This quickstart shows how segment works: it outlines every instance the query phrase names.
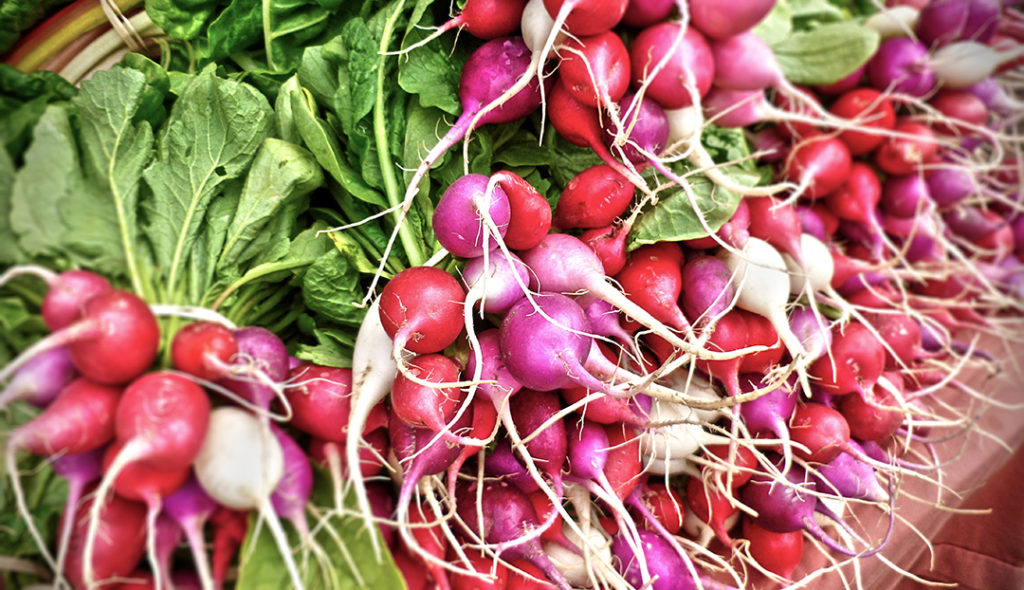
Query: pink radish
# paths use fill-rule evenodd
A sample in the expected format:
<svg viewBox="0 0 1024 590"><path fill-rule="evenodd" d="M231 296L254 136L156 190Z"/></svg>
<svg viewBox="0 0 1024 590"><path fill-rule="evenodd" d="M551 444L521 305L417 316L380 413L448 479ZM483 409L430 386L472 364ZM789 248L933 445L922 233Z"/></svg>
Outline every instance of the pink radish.
<svg viewBox="0 0 1024 590"><path fill-rule="evenodd" d="M714 78L715 66L712 51L703 35L692 27L680 32L680 24L672 22L663 22L651 26L641 31L630 48L631 68L634 84L638 87L646 83L646 94L665 109L678 109L692 104L691 91L698 97L703 97L709 90ZM669 56L661 70L652 77L652 71L665 56ZM676 38L682 34L681 41L677 43Z"/></svg>
<svg viewBox="0 0 1024 590"><path fill-rule="evenodd" d="M84 501L76 507L72 515L66 515L61 521L71 525L71 533L59 532L61 536L68 534L68 558L63 572L74 588L84 588L92 584L117 578L123 578L134 570L144 555L146 548L146 510L143 504L127 500L115 495L101 503L96 496L86 494ZM99 514L99 522L95 521L96 504L102 504ZM93 544L91 558L88 554L87 547L92 539L97 539ZM97 533L90 533L94 527Z"/></svg>
<svg viewBox="0 0 1024 590"><path fill-rule="evenodd" d="M321 439L337 442L344 442L350 413L350 397L352 386L352 369L336 368L303 364L290 371L289 380L293 383L284 390L292 409L291 424L298 429Z"/></svg>
<svg viewBox="0 0 1024 590"><path fill-rule="evenodd" d="M56 331L66 327L76 320L82 304L94 295L111 290L111 285L105 278L91 271L74 269L58 273L44 267L32 265L10 267L0 275L0 287L20 276L34 276L44 281L47 286L47 292L43 299L40 311L44 322L51 331Z"/></svg>
<svg viewBox="0 0 1024 590"><path fill-rule="evenodd" d="M694 25L709 37L722 38L738 34L753 27L767 15L775 4L774 0L754 0L744 3L742 8L735 6L726 6L712 0L695 0L690 3L690 15Z"/></svg>
<svg viewBox="0 0 1024 590"><path fill-rule="evenodd" d="M217 503L203 489L193 475L176 491L163 499L163 513L175 521L183 532L190 548L194 567L202 587L206 589L214 587L209 558L203 533L204 526L216 509Z"/></svg>
<svg viewBox="0 0 1024 590"><path fill-rule="evenodd" d="M432 226L439 243L454 255L465 258L480 256L486 251L495 249L507 231L511 213L508 197L496 182L481 174L468 174L459 178L445 190L435 208L432 218ZM496 236L491 234L491 222L500 233Z"/></svg>

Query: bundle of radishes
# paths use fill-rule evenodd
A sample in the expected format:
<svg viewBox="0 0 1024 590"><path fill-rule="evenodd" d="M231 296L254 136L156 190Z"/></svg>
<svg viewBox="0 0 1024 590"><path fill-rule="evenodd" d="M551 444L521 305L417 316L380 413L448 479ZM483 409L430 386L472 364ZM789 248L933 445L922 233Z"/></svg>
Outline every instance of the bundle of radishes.
<svg viewBox="0 0 1024 590"><path fill-rule="evenodd" d="M57 582L80 586L219 588L228 579L251 516L266 522L291 585L332 587L331 568L361 569L369 564L332 564L321 539L338 537L332 518L360 518L379 557L388 552L410 588L742 588L808 584L798 568L806 551L822 552L838 571L863 559L883 557L902 502L926 501L900 490L911 479L944 494L946 461L934 444L970 434L978 412L991 405L1013 408L960 380L963 368L996 360L978 345L978 332L1011 342L1022 333L1024 230L1019 90L1024 15L1000 0L936 0L883 8L860 28L872 55L829 81L804 72L805 87L794 84L763 37L790 8L778 1L662 0L471 0L437 35L459 26L483 41L465 64L459 89L463 113L410 177L381 269L431 167L479 126L539 117L567 142L592 149L603 163L579 171L558 196L545 196L512 169L461 176L436 201L431 225L442 250L425 265L404 269L376 290L355 340L351 368L323 367L290 359L285 343L264 328L234 326L206 309L156 307L88 272L40 273L51 285L41 312L52 333L0 371L4 405L22 398L44 409L36 419L12 432L5 445L7 468L22 514ZM23 451L46 457L70 486L57 545L47 545L22 500L15 459ZM742 128L758 161L724 161L702 142L710 126ZM641 238L670 200L684 203L693 229L668 241ZM330 478L332 505L318 505L310 496L316 477ZM183 315L197 321L162 336L157 315ZM882 531L862 526L868 511L888 522Z"/></svg>

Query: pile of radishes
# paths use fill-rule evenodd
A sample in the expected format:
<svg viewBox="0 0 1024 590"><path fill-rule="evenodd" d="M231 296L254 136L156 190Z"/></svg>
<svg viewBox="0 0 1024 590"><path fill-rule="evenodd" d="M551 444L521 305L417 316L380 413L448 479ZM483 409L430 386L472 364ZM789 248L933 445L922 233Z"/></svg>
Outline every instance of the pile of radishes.
<svg viewBox="0 0 1024 590"><path fill-rule="evenodd" d="M885 8L867 22L883 39L872 60L835 84L805 89L787 81L770 48L751 30L772 11L775 1L667 0L471 0L450 24L485 40L466 62L460 90L463 113L413 174L398 214L404 218L431 166L479 125L511 122L538 113L568 142L593 149L603 163L579 172L552 205L513 170L465 175L444 190L431 221L443 255L392 276L374 297L356 339L351 368L319 367L290 358L284 342L262 327L236 328L209 311L154 307L85 270L52 275L42 314L53 333L2 370L3 405L22 398L44 409L35 420L12 432L5 445L8 473L19 496L16 455L23 451L47 457L72 490L56 546L47 547L22 502L20 507L56 580L82 589L115 578L126 587L222 587L251 513L268 523L294 587L303 587L305 558L327 559L306 519L310 509L351 516L350 490L376 550L390 552L410 588L738 588L794 584L805 550L826 552L837 567L883 553L897 519L903 481L917 478L941 491L945 462L932 445L970 432L976 410L999 403L958 380L965 365L992 361L973 334L1018 339L1024 301L1024 229L1019 89L1024 15L999 0L932 0ZM634 243L629 232L669 186L682 191L708 235L682 242ZM700 144L709 124L742 128L774 183L749 186ZM694 170L738 199L734 214L722 225L706 221L690 184ZM333 479L335 506L310 507L315 463ZM852 513L880 511L890 525L871 534ZM156 315L184 315L196 321L163 335ZM186 543L193 567L172 572L170 557ZM281 518L301 544L291 548ZM957 388L962 402L936 395Z"/></svg>

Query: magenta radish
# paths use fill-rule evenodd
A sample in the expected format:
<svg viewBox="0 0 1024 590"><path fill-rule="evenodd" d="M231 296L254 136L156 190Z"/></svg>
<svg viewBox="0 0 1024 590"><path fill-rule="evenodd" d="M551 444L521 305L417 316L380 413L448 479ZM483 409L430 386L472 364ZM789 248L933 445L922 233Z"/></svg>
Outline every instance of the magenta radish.
<svg viewBox="0 0 1024 590"><path fill-rule="evenodd" d="M582 103L595 108L602 108L621 99L629 87L630 79L630 57L625 45L617 34L609 31L594 35L569 40L558 48L561 59L558 69L559 79L564 83L566 90Z"/></svg>
<svg viewBox="0 0 1024 590"><path fill-rule="evenodd" d="M880 201L880 208L887 215L905 218L910 218L926 213L932 201L928 191L928 185L921 174L911 174L902 176L889 176L882 185L882 197Z"/></svg>
<svg viewBox="0 0 1024 590"><path fill-rule="evenodd" d="M867 64L866 73L872 87L882 92L893 92L919 98L925 96L935 87L936 77L930 65L930 58L927 47L918 41L908 38L894 38L882 42L875 54Z"/></svg>
<svg viewBox="0 0 1024 590"><path fill-rule="evenodd" d="M715 86L732 90L757 90L776 86L785 82L782 72L771 50L765 42L748 30L732 36L711 41L710 45L716 69L713 81Z"/></svg>
<svg viewBox="0 0 1024 590"><path fill-rule="evenodd" d="M701 255L689 259L681 268L681 283L689 287L683 290L681 301L684 314L687 318L691 318L696 325L701 326L714 319L722 316L732 306L735 293L731 283L731 272L721 260L713 256Z"/></svg>
<svg viewBox="0 0 1024 590"><path fill-rule="evenodd" d="M66 347L56 347L41 353L24 364L12 377L0 393L0 410L13 402L23 400L37 407L44 407L54 400L63 388L77 375L69 353Z"/></svg>
<svg viewBox="0 0 1024 590"><path fill-rule="evenodd" d="M255 326L250 326L233 331L238 353L228 375L218 382L223 385L266 415L273 400L287 401L282 390L282 385L288 376L289 357L286 347L278 336L266 328Z"/></svg>
<svg viewBox="0 0 1024 590"><path fill-rule="evenodd" d="M694 0L689 3L690 16L695 27L707 36L718 39L735 35L752 28L764 18L771 10L775 4L775 0L755 0L745 3L742 7L728 6L709 0Z"/></svg>
<svg viewBox="0 0 1024 590"><path fill-rule="evenodd" d="M827 493L832 493L845 498L868 500L874 502L885 502L889 496L879 484L875 471L870 465L847 453L841 453L828 462L814 467L814 472L809 472L810 479L815 482L818 490ZM851 441L849 445L857 447L857 443Z"/></svg>
<svg viewBox="0 0 1024 590"><path fill-rule="evenodd" d="M493 252L488 255L474 258L467 261L462 271L463 279L467 287L465 305L467 312L479 301L483 312L490 313L503 314L515 303L524 296L524 288L529 284L529 270L518 257L513 254L507 256L500 252ZM470 325L469 316L465 324Z"/></svg>
<svg viewBox="0 0 1024 590"><path fill-rule="evenodd" d="M47 283L48 289L41 305L41 312L44 322L51 331L57 331L70 325L76 320L82 305L94 295L112 290L110 283L102 276L87 270L70 270L57 274L44 269L39 269L40 275ZM27 267L32 270L37 267ZM9 273L17 269L12 269Z"/></svg>
<svg viewBox="0 0 1024 590"><path fill-rule="evenodd" d="M442 195L434 210L432 224L436 236L441 245L454 255L465 258L475 257L498 247L498 242L506 233L511 214L508 197L496 182L481 174L466 174L450 185ZM491 234L491 223L500 233L496 236Z"/></svg>
<svg viewBox="0 0 1024 590"><path fill-rule="evenodd" d="M162 508L165 515L174 520L183 532L190 549L195 570L203 588L210 588L214 587L203 531L204 526L217 507L217 502L205 492L193 475L176 491L163 499Z"/></svg>
<svg viewBox="0 0 1024 590"><path fill-rule="evenodd" d="M616 568L633 588L649 587L653 590L688 590L697 588L697 579L703 588L716 589L724 588L705 576L700 575L688 558L663 537L652 531L639 530L640 548L633 548L621 533L614 536L611 547Z"/></svg>
<svg viewBox="0 0 1024 590"><path fill-rule="evenodd" d="M777 481L773 477L758 473L740 490L743 503L757 512L758 516L754 520L759 525L770 531L783 533L804 530L834 551L847 556L868 557L880 551L884 546L884 541L874 548L863 552L856 552L841 545L827 535L813 517L815 511L817 487L807 476L801 468L794 466L783 474L784 481ZM837 521L841 526L843 521Z"/></svg>
<svg viewBox="0 0 1024 590"><path fill-rule="evenodd" d="M940 46L955 41L963 40L988 41L996 31L1000 21L1001 3L997 0L931 0L922 8L914 31L923 42L931 46Z"/></svg>
<svg viewBox="0 0 1024 590"><path fill-rule="evenodd" d="M99 515L108 491L114 486L119 475L128 467L139 462L137 468L170 471L186 471L198 454L206 436L210 413L210 401L203 389L193 382L177 374L168 372L153 372L136 379L125 390L117 406L115 421L116 441L120 447L112 458L96 493L99 500L93 506L88 539L85 548L85 579L92 583L91 554L99 523ZM151 523L154 516L152 495L147 495Z"/></svg>
<svg viewBox="0 0 1024 590"><path fill-rule="evenodd" d="M678 23L662 22L646 28L638 34L630 48L631 70L634 84L638 87L646 85L646 96L654 100L665 109L677 109L691 105L694 97L703 97L710 89L715 73L715 63L711 48L701 32L694 28L682 30ZM655 75L654 70L664 59L664 64Z"/></svg>
<svg viewBox="0 0 1024 590"><path fill-rule="evenodd" d="M100 447L90 451L79 453L58 455L50 459L50 463L55 473L65 479L68 485L67 497L59 526L60 536L57 543L57 552L55 572L63 572L65 560L67 556L71 533L74 527L72 523L65 520L73 516L88 486L101 478L103 469L102 460L104 448Z"/></svg>
<svg viewBox="0 0 1024 590"><path fill-rule="evenodd" d="M114 578L123 578L132 572L142 559L146 548L146 510L144 505L113 495L104 502L98 502L97 497L87 493L82 503L75 507L73 514L64 516L61 521L71 526L71 533L59 532L61 536L67 535L69 539L64 574L74 588L86 588L91 583L109 581ZM91 558L85 553L89 539L94 539ZM93 515L96 503L102 504L97 523ZM91 534L89 529L97 528L96 534ZM91 570L92 576L85 574Z"/></svg>
<svg viewBox="0 0 1024 590"><path fill-rule="evenodd" d="M487 456L485 463L485 473L491 477L500 478L513 484L518 489L527 494L535 493L541 489L537 481L533 479L527 468L517 459L508 438L500 438Z"/></svg>
<svg viewBox="0 0 1024 590"><path fill-rule="evenodd" d="M567 184L560 197L554 213L554 224L563 229L582 228L598 228L611 224L628 210L635 194L635 186L615 169L605 164L600 164L584 170L578 174Z"/></svg>
<svg viewBox="0 0 1024 590"><path fill-rule="evenodd" d="M635 165L649 163L656 164L655 155L659 153L667 146L669 126L665 111L651 99L636 94L628 93L619 101L618 106L620 116L621 128L613 125L605 127L605 141L609 149L618 154L625 160Z"/></svg>
<svg viewBox="0 0 1024 590"><path fill-rule="evenodd" d="M577 301L583 309L590 324L592 333L597 336L601 336L615 339L624 346L633 346L633 336L621 326L619 311L607 302L588 294L577 297Z"/></svg>
<svg viewBox="0 0 1024 590"><path fill-rule="evenodd" d="M494 381L494 383L481 383L477 385L477 391L497 408L506 402L507 398L520 390L522 386L509 372L505 366L499 343L499 330L492 328L479 333L477 337L481 354L479 362L474 354L469 355L463 375L475 377L479 374L479 379L485 381ZM477 369L479 363L479 373Z"/></svg>
<svg viewBox="0 0 1024 590"><path fill-rule="evenodd" d="M486 543L502 548L500 555L506 559L525 558L542 570L546 576L560 588L566 590L570 588L565 578L546 555L537 539L528 535L539 526L535 510L527 496L509 483L501 481L486 481L481 484L474 482L460 490L457 501L457 511L462 522L477 536ZM482 493L477 493L477 485L482 485Z"/></svg>
<svg viewBox="0 0 1024 590"><path fill-rule="evenodd" d="M524 179L513 172L502 170L492 175L507 196L510 208L510 216L507 232L504 239L507 246L514 250L528 249L536 245L550 229L552 214L550 206L540 193Z"/></svg>

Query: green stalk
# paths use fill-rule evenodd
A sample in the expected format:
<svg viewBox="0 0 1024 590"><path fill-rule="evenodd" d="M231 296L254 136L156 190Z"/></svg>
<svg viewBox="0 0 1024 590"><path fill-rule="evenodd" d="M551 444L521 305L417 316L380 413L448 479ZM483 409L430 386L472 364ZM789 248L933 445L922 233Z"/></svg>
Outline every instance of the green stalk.
<svg viewBox="0 0 1024 590"><path fill-rule="evenodd" d="M374 133L379 163L385 186L385 190L389 205L395 209L395 216L400 239L407 256L410 266L419 266L425 261L420 242L410 229L409 225L403 222L400 206L402 200L401 191L395 176L394 167L388 147L387 129L385 116L384 85L385 70L384 63L386 57L382 57L378 68L376 86L376 96L373 115ZM382 54L387 52L396 22L404 7L404 0L399 0L394 11L389 17L385 24L378 51Z"/></svg>

